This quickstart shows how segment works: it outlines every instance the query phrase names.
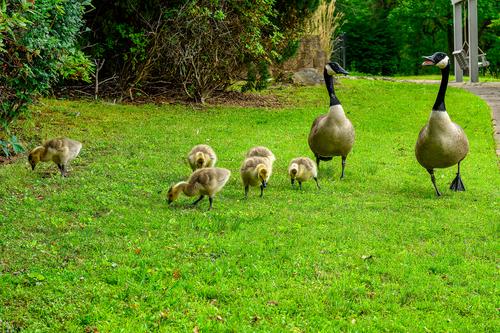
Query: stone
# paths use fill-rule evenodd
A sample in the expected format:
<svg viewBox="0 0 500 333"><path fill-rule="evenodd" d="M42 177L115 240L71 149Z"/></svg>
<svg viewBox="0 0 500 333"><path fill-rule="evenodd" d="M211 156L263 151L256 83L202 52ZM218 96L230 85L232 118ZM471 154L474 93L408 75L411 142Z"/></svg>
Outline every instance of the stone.
<svg viewBox="0 0 500 333"><path fill-rule="evenodd" d="M292 77L292 82L297 85L302 85L306 86L322 84L324 81L322 73L320 74L317 69L313 68L304 68L294 73Z"/></svg>

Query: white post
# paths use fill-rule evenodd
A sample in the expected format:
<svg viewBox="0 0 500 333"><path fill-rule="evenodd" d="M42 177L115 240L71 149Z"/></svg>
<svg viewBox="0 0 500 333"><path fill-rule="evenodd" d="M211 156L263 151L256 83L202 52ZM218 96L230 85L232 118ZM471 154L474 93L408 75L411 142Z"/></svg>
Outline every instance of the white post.
<svg viewBox="0 0 500 333"><path fill-rule="evenodd" d="M452 2L454 9L453 15L454 31L454 51L461 50L463 45L462 28L462 2ZM454 70L456 82L463 82L463 71L460 67L457 60L455 58L454 63Z"/></svg>
<svg viewBox="0 0 500 333"><path fill-rule="evenodd" d="M477 0L468 0L468 12L469 40L469 73L471 82L479 82L478 71L478 43L477 10Z"/></svg>

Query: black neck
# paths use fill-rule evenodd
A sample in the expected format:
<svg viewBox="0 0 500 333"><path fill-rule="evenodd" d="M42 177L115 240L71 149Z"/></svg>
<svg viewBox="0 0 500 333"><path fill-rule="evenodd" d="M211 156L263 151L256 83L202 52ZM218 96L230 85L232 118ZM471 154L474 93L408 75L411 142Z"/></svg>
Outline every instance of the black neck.
<svg viewBox="0 0 500 333"><path fill-rule="evenodd" d="M441 69L442 78L438 94L435 103L433 107L433 110L440 111L446 111L445 103L444 98L445 100L445 95L447 88L449 76L450 69L450 65L448 64L445 68Z"/></svg>
<svg viewBox="0 0 500 333"><path fill-rule="evenodd" d="M329 75L325 67L324 72L324 78L326 87L329 94L330 100L330 106L338 105L341 104L337 97L336 96L334 91L333 78L331 75Z"/></svg>

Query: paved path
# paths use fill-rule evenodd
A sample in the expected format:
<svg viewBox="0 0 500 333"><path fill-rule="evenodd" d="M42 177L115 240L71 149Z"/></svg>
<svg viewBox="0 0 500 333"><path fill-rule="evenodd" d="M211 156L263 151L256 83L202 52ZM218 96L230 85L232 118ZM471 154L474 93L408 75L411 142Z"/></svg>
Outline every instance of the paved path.
<svg viewBox="0 0 500 333"><path fill-rule="evenodd" d="M492 120L493 125L494 137L496 144L496 152L498 157L500 157L500 82L487 82L483 83L477 83L471 84L455 83L452 85L460 87L469 91L475 94L485 100L490 107Z"/></svg>

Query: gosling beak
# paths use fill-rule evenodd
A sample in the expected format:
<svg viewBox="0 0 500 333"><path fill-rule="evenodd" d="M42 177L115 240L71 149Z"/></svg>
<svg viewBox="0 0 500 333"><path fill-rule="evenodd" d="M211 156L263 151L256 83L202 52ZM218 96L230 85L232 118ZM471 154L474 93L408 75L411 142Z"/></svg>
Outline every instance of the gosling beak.
<svg viewBox="0 0 500 333"><path fill-rule="evenodd" d="M431 66L435 64L433 60L432 56L423 56L424 60L425 59L423 63L422 62L422 66Z"/></svg>
<svg viewBox="0 0 500 333"><path fill-rule="evenodd" d="M264 179L262 182L263 189L264 188L268 187L267 186L267 183Z"/></svg>

